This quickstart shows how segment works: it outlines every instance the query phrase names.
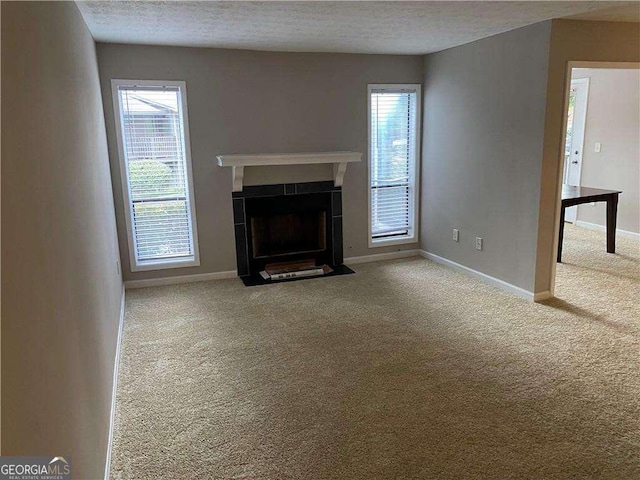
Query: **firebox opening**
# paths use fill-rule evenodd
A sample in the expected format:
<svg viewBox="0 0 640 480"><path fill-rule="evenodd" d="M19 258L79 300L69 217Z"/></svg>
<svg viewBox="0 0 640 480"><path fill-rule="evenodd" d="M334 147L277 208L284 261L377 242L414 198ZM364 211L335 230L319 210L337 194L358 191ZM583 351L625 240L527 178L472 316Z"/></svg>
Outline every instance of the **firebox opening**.
<svg viewBox="0 0 640 480"><path fill-rule="evenodd" d="M253 257L257 259L281 255L322 252L326 250L326 211L315 210L291 213L251 217Z"/></svg>

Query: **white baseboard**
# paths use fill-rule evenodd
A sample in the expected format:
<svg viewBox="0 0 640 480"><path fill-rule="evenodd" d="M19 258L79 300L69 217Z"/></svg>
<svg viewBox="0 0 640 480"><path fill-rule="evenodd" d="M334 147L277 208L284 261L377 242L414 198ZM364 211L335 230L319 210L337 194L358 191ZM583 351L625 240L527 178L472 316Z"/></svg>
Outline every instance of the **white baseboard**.
<svg viewBox="0 0 640 480"><path fill-rule="evenodd" d="M237 271L228 271L218 272L199 274L179 276L175 276L140 280L130 280L124 282L126 289L131 289L148 287L190 283L213 280L236 278L238 278Z"/></svg>
<svg viewBox="0 0 640 480"><path fill-rule="evenodd" d="M227 271L199 274L179 276L175 276L140 280L130 280L124 282L125 288L130 289L180 284L223 279L238 278L237 271ZM353 257L344 259L344 264L355 264L402 258L420 256L420 250L413 250L405 250L380 254L374 254L365 256Z"/></svg>
<svg viewBox="0 0 640 480"><path fill-rule="evenodd" d="M403 250L394 252L354 257L346 258L344 260L344 264L357 264L388 260L420 256L420 250L412 249L414 250Z"/></svg>
<svg viewBox="0 0 640 480"><path fill-rule="evenodd" d="M110 412L109 431L105 469L105 480L109 480L112 447L113 441L115 414L116 404L117 386L120 354L122 334L125 314L125 289L123 284L122 292L120 314L118 328L115 359L114 364L112 390L111 408Z"/></svg>
<svg viewBox="0 0 640 480"><path fill-rule="evenodd" d="M602 225L592 223L578 220L575 223L576 226L591 230L606 232L606 227ZM618 236L635 240L640 240L640 233L637 233L619 229L616 229L616 234Z"/></svg>
<svg viewBox="0 0 640 480"><path fill-rule="evenodd" d="M541 292L536 294L494 277L488 275L465 266L453 261L429 252L421 250L420 255L439 264L449 267L478 279L488 284L531 301L540 301L551 297L550 291Z"/></svg>

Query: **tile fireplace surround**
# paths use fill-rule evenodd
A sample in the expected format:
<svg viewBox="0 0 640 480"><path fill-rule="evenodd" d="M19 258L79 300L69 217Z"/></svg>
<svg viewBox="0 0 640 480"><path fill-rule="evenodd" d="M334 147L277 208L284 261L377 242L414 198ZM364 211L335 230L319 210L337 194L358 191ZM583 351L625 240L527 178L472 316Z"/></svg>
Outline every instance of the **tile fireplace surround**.
<svg viewBox="0 0 640 480"><path fill-rule="evenodd" d="M246 187L240 192L233 192L233 211L238 275L242 277L258 274L257 270L262 269L263 265L260 261L254 258L252 240L252 224L251 220L252 204L270 202L276 204L288 204L292 200L296 205L313 204L315 209L322 209L326 214L326 249L314 255L295 254L291 258L313 258L325 261L332 266L342 265L343 259L342 218L342 194L341 187L336 187L332 180L322 182L311 182L252 186ZM284 261L288 255L283 255L279 260Z"/></svg>
<svg viewBox="0 0 640 480"><path fill-rule="evenodd" d="M248 284L248 279L257 277L266 264L303 260L314 260L317 265L325 264L344 273L353 273L343 265L342 184L348 163L361 161L362 153L347 151L329 152L276 154L251 154L217 155L217 164L221 167L232 167L232 183L233 211L238 275ZM296 183L287 183L251 186L244 186L244 167L287 165L309 165L313 164L333 164L333 180ZM261 254L266 245L269 252Z"/></svg>

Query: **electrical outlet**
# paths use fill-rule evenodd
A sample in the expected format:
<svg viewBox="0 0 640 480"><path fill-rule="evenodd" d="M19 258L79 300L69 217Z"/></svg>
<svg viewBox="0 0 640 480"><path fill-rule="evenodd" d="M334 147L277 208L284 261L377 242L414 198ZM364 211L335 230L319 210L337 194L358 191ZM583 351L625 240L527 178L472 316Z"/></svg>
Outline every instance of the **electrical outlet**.
<svg viewBox="0 0 640 480"><path fill-rule="evenodd" d="M476 237L476 249L480 251L483 249L483 239L480 237Z"/></svg>
<svg viewBox="0 0 640 480"><path fill-rule="evenodd" d="M459 230L457 229L453 229L453 233L452 238L454 242L458 242L459 240Z"/></svg>
<svg viewBox="0 0 640 480"><path fill-rule="evenodd" d="M597 153L600 153L601 151L601 147L602 147L601 143L597 142L599 143L595 143L594 151Z"/></svg>

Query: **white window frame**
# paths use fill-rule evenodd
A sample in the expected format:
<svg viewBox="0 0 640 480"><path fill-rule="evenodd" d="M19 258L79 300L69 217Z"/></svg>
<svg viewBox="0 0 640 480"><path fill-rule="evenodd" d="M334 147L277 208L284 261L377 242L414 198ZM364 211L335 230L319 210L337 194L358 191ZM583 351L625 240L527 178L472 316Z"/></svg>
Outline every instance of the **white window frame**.
<svg viewBox="0 0 640 480"><path fill-rule="evenodd" d="M367 186L368 204L368 248L416 243L419 241L419 203L421 152L421 127L422 105L421 100L422 84L369 84L367 98L368 169L368 182ZM386 238L374 239L372 232L372 201L371 190L372 154L371 129L371 99L373 91L406 92L416 94L415 161L410 171L409 181L410 189L413 193L413 203L410 208L410 216L414 219L407 235Z"/></svg>
<svg viewBox="0 0 640 480"><path fill-rule="evenodd" d="M116 126L120 173L124 204L129 251L130 268L132 272L199 266L200 262L194 192L188 117L186 82L182 81L146 80L133 80L113 79L111 81L114 116ZM131 87L178 87L180 91L184 140L188 195L190 210L190 217L193 248L193 259L177 259L173 258L142 261L137 261L136 247L133 232L133 212L131 206L131 191L129 185L128 172L124 150L124 142L122 128L122 111L120 106L119 91L120 86Z"/></svg>

